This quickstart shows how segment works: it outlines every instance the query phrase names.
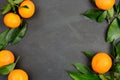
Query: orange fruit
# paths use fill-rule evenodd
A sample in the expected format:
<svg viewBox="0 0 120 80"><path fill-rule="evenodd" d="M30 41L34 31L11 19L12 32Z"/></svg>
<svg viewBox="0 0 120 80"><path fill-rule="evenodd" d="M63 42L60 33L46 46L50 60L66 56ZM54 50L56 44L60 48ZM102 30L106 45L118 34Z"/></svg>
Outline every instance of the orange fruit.
<svg viewBox="0 0 120 80"><path fill-rule="evenodd" d="M114 5L115 4L115 0L95 0L95 3L98 8L102 10L107 10L111 9Z"/></svg>
<svg viewBox="0 0 120 80"><path fill-rule="evenodd" d="M30 0L26 0L21 3L19 9L18 7L18 11L21 17L25 18L29 18L33 16L35 12L35 7L34 3Z"/></svg>
<svg viewBox="0 0 120 80"><path fill-rule="evenodd" d="M20 19L19 15L18 15L14 13L7 13L4 17L4 23L7 27L11 28L15 28L19 27L21 23L21 19Z"/></svg>
<svg viewBox="0 0 120 80"><path fill-rule="evenodd" d="M20 69L14 69L13 72L12 70L8 76L8 80L28 80L28 75L24 70Z"/></svg>
<svg viewBox="0 0 120 80"><path fill-rule="evenodd" d="M14 63L14 56L12 52L8 50L3 50L1 51L0 52L0 67L2 67L9 64Z"/></svg>
<svg viewBox="0 0 120 80"><path fill-rule="evenodd" d="M93 71L97 72L95 73L103 74L107 72L108 72L112 65L112 60L110 56L106 53L102 52L100 52L96 54L92 59L92 63L91 63Z"/></svg>

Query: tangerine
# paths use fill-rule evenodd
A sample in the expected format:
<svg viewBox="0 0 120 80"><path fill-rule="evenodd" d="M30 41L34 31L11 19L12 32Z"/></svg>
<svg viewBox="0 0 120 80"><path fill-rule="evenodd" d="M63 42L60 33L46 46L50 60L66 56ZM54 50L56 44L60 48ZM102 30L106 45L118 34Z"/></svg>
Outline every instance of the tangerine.
<svg viewBox="0 0 120 80"><path fill-rule="evenodd" d="M9 64L14 63L14 57L13 53L9 50L3 50L1 51L0 52L0 67L2 67Z"/></svg>
<svg viewBox="0 0 120 80"><path fill-rule="evenodd" d="M26 0L21 3L19 9L18 7L18 11L21 17L25 18L29 18L33 16L35 12L35 7L34 3L30 0Z"/></svg>
<svg viewBox="0 0 120 80"><path fill-rule="evenodd" d="M8 76L8 80L28 80L28 75L24 70L20 69L14 69L13 72L12 70Z"/></svg>
<svg viewBox="0 0 120 80"><path fill-rule="evenodd" d="M100 52L96 54L92 59L92 63L91 63L93 71L97 72L95 73L103 74L107 72L108 72L112 65L112 59L111 58L107 53L103 52Z"/></svg>
<svg viewBox="0 0 120 80"><path fill-rule="evenodd" d="M112 8L115 3L115 0L95 0L95 3L98 8L102 10L108 10Z"/></svg>
<svg viewBox="0 0 120 80"><path fill-rule="evenodd" d="M21 22L21 20L18 14L12 13L7 13L4 17L4 23L7 27L12 28L16 28L20 26Z"/></svg>

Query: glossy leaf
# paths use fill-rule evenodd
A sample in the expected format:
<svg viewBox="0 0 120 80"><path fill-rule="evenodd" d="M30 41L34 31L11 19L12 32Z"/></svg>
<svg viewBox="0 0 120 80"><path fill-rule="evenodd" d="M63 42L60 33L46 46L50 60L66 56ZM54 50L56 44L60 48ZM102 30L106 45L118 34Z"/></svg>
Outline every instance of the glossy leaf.
<svg viewBox="0 0 120 80"><path fill-rule="evenodd" d="M6 41L10 43L11 42L13 41L18 34L20 30L20 28L16 28L14 29L10 29L6 36Z"/></svg>
<svg viewBox="0 0 120 80"><path fill-rule="evenodd" d="M15 65L15 63L8 65L1 68L0 69L0 74L2 75L6 75L10 73L10 71L12 71L14 69Z"/></svg>
<svg viewBox="0 0 120 80"><path fill-rule="evenodd" d="M15 63L10 64L2 67L0 69L0 74L3 75L7 75L8 74L15 68L16 64L18 61L20 57L18 57Z"/></svg>
<svg viewBox="0 0 120 80"><path fill-rule="evenodd" d="M25 24L19 32L12 42L12 44L15 44L19 42L25 35L27 28L27 24Z"/></svg>
<svg viewBox="0 0 120 80"><path fill-rule="evenodd" d="M87 66L80 63L77 63L73 64L76 69L81 73L91 75L95 75L95 73L88 67Z"/></svg>
<svg viewBox="0 0 120 80"><path fill-rule="evenodd" d="M94 52L87 51L83 51L84 55L90 59L90 61L95 54Z"/></svg>
<svg viewBox="0 0 120 80"><path fill-rule="evenodd" d="M107 11L105 11L98 17L97 21L99 22L103 22L107 16Z"/></svg>
<svg viewBox="0 0 120 80"><path fill-rule="evenodd" d="M107 11L109 17L112 18L113 18L114 14L114 8L112 8Z"/></svg>
<svg viewBox="0 0 120 80"><path fill-rule="evenodd" d="M16 4L20 4L23 0L14 0L15 5Z"/></svg>
<svg viewBox="0 0 120 80"><path fill-rule="evenodd" d="M8 43L5 38L5 37L9 31L9 29L7 29L7 30L0 34L0 50L5 48L8 44Z"/></svg>
<svg viewBox="0 0 120 80"><path fill-rule="evenodd" d="M11 5L10 4L6 4L1 10L1 12L3 15L7 13L11 10Z"/></svg>
<svg viewBox="0 0 120 80"><path fill-rule="evenodd" d="M101 80L97 77L99 76L94 76L82 74L76 72L68 71L67 71L71 78L73 78L73 80Z"/></svg>
<svg viewBox="0 0 120 80"><path fill-rule="evenodd" d="M12 29L10 29L6 36L5 40L6 38L6 42L7 41L10 43L15 44L19 42L24 36L26 32L27 26L27 24L26 24L23 26L18 28Z"/></svg>
<svg viewBox="0 0 120 80"><path fill-rule="evenodd" d="M120 27L119 23L120 23L116 17L110 25L107 33L107 42L113 42L113 41L118 39L119 37L120 39Z"/></svg>
<svg viewBox="0 0 120 80"><path fill-rule="evenodd" d="M83 15L91 19L97 19L98 17L102 12L102 11L94 9L89 9L91 10L86 11Z"/></svg>

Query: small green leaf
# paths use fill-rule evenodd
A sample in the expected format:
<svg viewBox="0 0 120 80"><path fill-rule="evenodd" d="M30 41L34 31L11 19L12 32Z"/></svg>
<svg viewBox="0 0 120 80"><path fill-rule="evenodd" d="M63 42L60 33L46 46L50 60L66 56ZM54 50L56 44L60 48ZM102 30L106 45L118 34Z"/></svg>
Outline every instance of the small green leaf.
<svg viewBox="0 0 120 80"><path fill-rule="evenodd" d="M83 54L91 60L92 58L95 54L94 52L87 51L83 51Z"/></svg>
<svg viewBox="0 0 120 80"><path fill-rule="evenodd" d="M120 59L120 41L116 46L116 56L117 54L116 59Z"/></svg>
<svg viewBox="0 0 120 80"><path fill-rule="evenodd" d="M117 5L116 3L115 5L115 9L118 14L120 13L120 0Z"/></svg>
<svg viewBox="0 0 120 80"><path fill-rule="evenodd" d="M25 24L19 32L12 42L12 44L15 44L19 42L25 35L27 28L27 24Z"/></svg>
<svg viewBox="0 0 120 80"><path fill-rule="evenodd" d="M94 9L89 9L91 10L86 11L83 15L91 19L97 19L98 17L102 12L102 11Z"/></svg>
<svg viewBox="0 0 120 80"><path fill-rule="evenodd" d="M97 21L99 22L103 22L107 16L107 11L105 11L98 17Z"/></svg>
<svg viewBox="0 0 120 80"><path fill-rule="evenodd" d="M76 69L81 73L91 75L95 75L95 73L88 67L87 66L80 63L77 63L73 64Z"/></svg>
<svg viewBox="0 0 120 80"><path fill-rule="evenodd" d="M119 9L117 5L115 3L114 8L117 13L119 12Z"/></svg>
<svg viewBox="0 0 120 80"><path fill-rule="evenodd" d="M15 5L14 0L8 0L8 1L11 5Z"/></svg>
<svg viewBox="0 0 120 80"><path fill-rule="evenodd" d="M115 72L120 73L120 63L116 63L114 67Z"/></svg>
<svg viewBox="0 0 120 80"><path fill-rule="evenodd" d="M110 19L113 18L114 14L114 8L112 8L107 11L107 12Z"/></svg>
<svg viewBox="0 0 120 80"><path fill-rule="evenodd" d="M13 2L16 4L20 4L23 0L14 0Z"/></svg>
<svg viewBox="0 0 120 80"><path fill-rule="evenodd" d="M107 42L113 42L113 41L118 39L119 37L120 39L120 27L119 23L120 23L117 18L115 18L110 25L107 33Z"/></svg>
<svg viewBox="0 0 120 80"><path fill-rule="evenodd" d="M22 6L18 7L20 8L30 8L26 5Z"/></svg>
<svg viewBox="0 0 120 80"><path fill-rule="evenodd" d="M10 64L0 68L0 74L2 75L6 75L10 73L14 68L15 67L15 63L11 63L13 64Z"/></svg>
<svg viewBox="0 0 120 80"><path fill-rule="evenodd" d="M5 37L9 31L9 29L6 30L2 33L0 35L0 50L5 48L8 44L8 43L5 39Z"/></svg>
<svg viewBox="0 0 120 80"><path fill-rule="evenodd" d="M1 12L3 15L9 12L11 9L12 8L10 4L6 4L1 10Z"/></svg>
<svg viewBox="0 0 120 80"><path fill-rule="evenodd" d="M0 69L0 74L2 75L6 75L10 73L15 67L20 57L18 57L15 63L10 64L2 67Z"/></svg>
<svg viewBox="0 0 120 80"><path fill-rule="evenodd" d="M74 79L72 80L101 80L97 77L99 76L94 76L82 74L75 72L71 71L67 71L67 72L70 76L70 77Z"/></svg>
<svg viewBox="0 0 120 80"><path fill-rule="evenodd" d="M111 55L115 60L116 56L116 45L113 43L112 43L110 51L111 51Z"/></svg>

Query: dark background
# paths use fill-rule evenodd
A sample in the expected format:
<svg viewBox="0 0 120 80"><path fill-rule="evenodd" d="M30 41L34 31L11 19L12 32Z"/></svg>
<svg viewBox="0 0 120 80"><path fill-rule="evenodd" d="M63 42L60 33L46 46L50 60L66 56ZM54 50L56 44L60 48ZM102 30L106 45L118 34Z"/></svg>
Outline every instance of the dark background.
<svg viewBox="0 0 120 80"><path fill-rule="evenodd" d="M25 70L28 72L29 76L29 80L71 80L67 73L66 74L66 70L75 70L72 65L73 63L80 62L84 64L86 64L88 60L87 59L82 53L81 51L86 50L94 51L96 52L103 51L108 52L109 50L109 46L110 45L105 42L105 34L107 27L107 26L106 22L102 23L98 23L94 20L91 20L80 14L84 13L87 10L94 7L91 3L90 0L33 0L36 6L36 11L35 15L31 18L27 19L28 25L28 29L26 35L22 40L21 42L17 44L12 46L8 46L7 49L9 49L13 51L16 56L21 56L16 68L20 68ZM4 16L0 15L0 30L1 32L5 30L6 28L3 23L3 17ZM0 7L7 3L7 0L0 0ZM7 80L7 76L0 76L0 80Z"/></svg>

